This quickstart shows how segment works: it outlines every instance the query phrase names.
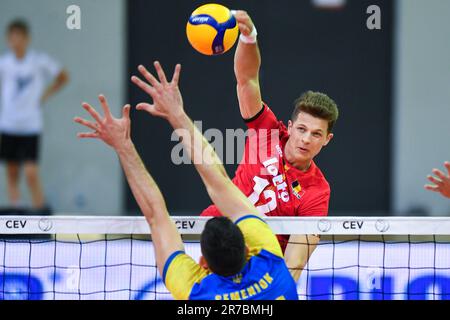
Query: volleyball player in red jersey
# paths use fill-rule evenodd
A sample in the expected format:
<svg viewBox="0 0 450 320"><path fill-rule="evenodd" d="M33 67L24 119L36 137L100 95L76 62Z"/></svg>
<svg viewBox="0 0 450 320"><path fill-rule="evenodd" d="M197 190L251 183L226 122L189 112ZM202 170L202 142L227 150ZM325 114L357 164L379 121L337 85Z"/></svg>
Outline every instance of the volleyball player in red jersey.
<svg viewBox="0 0 450 320"><path fill-rule="evenodd" d="M260 213L269 216L326 216L328 212L330 189L328 182L313 160L323 147L327 145L333 137L332 130L338 116L338 110L334 101L324 94L310 91L304 94L296 101L294 111L287 127L279 120L267 105L262 102L259 81L259 71L261 63L260 53L256 40L256 29L251 19L245 11L236 11L235 15L241 34L240 40L235 53L235 73L237 81L237 90L241 114L249 129L243 159L238 168L233 181L258 209ZM320 239L317 235L279 235L278 239L285 254L285 260L295 280L298 280L304 267ZM200 215L205 216L221 216L220 211L214 206L210 206Z"/></svg>

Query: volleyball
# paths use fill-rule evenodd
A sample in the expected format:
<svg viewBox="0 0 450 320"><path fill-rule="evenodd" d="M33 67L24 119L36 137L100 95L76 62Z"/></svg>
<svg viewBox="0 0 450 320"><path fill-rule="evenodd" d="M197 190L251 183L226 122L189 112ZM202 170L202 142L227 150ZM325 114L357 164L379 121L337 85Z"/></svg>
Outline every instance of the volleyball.
<svg viewBox="0 0 450 320"><path fill-rule="evenodd" d="M236 41L239 33L238 26L235 18L229 9L223 5L215 4L206 4L196 9L192 14L187 24L186 28L187 38L194 49L205 55L220 55L232 48Z"/></svg>

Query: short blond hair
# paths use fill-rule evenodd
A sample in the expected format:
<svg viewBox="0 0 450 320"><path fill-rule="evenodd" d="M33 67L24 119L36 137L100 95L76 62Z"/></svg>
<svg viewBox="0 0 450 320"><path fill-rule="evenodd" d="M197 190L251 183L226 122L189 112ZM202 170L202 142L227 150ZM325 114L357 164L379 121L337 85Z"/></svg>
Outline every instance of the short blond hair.
<svg viewBox="0 0 450 320"><path fill-rule="evenodd" d="M325 94L318 92L308 91L295 101L295 106L292 115L291 119L294 123L300 112L304 112L318 118L323 119L328 121L328 133L331 133L337 120L339 116L339 111L336 103L329 97Z"/></svg>

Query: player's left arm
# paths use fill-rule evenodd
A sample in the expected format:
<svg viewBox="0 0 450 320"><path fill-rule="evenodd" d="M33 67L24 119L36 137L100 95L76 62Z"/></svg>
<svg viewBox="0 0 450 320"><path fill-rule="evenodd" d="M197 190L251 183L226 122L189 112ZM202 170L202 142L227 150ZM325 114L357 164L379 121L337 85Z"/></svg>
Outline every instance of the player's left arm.
<svg viewBox="0 0 450 320"><path fill-rule="evenodd" d="M152 231L152 239L155 249L156 261L158 269L162 275L166 262L173 253L179 251L184 251L184 246L182 240L174 223L168 213L164 199L157 185L150 174L146 169L132 142L130 132L130 105L126 105L123 109L123 116L119 120L113 117L105 97L100 95L99 99L104 111L103 117L89 104L83 102L83 106L96 122L90 121L77 117L74 121L92 130L93 132L77 134L79 138L89 138L102 140L106 144L113 148L117 154L133 194Z"/></svg>
<svg viewBox="0 0 450 320"><path fill-rule="evenodd" d="M298 281L304 268L309 260L309 259L320 241L320 237L317 235L291 235L289 239L289 243L286 247L285 254L285 261L288 268L291 274L296 282Z"/></svg>
<svg viewBox="0 0 450 320"><path fill-rule="evenodd" d="M320 237L317 235L291 235L285 251L285 261L292 275L297 282L300 277L302 272L312 254L320 241ZM313 189L308 191L307 195L304 196L303 201L303 206L299 209L298 216L310 216L327 216L328 212L330 195L330 189L328 184L315 190Z"/></svg>

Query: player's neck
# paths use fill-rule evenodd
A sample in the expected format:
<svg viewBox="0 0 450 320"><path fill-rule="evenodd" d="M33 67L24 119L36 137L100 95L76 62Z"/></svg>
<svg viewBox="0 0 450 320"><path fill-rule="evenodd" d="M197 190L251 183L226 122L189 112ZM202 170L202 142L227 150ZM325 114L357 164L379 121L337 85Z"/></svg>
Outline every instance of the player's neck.
<svg viewBox="0 0 450 320"><path fill-rule="evenodd" d="M22 49L24 50L18 50L14 52L15 55L17 60L23 60L25 57L27 53L27 49Z"/></svg>
<svg viewBox="0 0 450 320"><path fill-rule="evenodd" d="M291 163L292 166L301 171L306 172L309 170L312 164L312 163L311 159L309 162L301 163Z"/></svg>
<svg viewBox="0 0 450 320"><path fill-rule="evenodd" d="M297 159L290 153L288 148L285 148L285 158L290 165L301 171L305 172L309 170L312 164L312 159L302 160Z"/></svg>

